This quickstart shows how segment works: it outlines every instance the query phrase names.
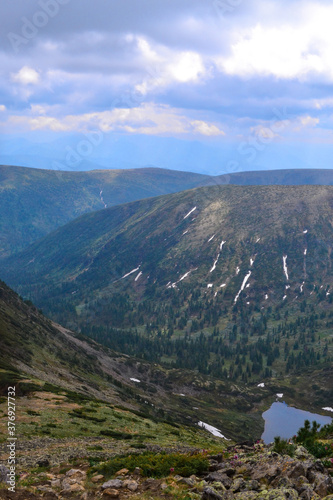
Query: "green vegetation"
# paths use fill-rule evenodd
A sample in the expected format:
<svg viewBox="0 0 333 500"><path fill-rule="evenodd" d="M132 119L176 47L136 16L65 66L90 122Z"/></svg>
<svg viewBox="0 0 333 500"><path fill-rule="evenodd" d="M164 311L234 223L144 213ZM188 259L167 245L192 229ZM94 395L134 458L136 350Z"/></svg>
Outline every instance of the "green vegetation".
<svg viewBox="0 0 333 500"><path fill-rule="evenodd" d="M143 476L159 478L168 476L170 474L178 474L187 477L193 474L202 474L208 470L209 464L206 454L199 453L195 454L163 453L157 453L145 452L141 454L117 457L100 465L95 467L92 471L97 471L109 478L113 476L117 471L126 468L132 473L137 466L141 469Z"/></svg>
<svg viewBox="0 0 333 500"><path fill-rule="evenodd" d="M306 420L303 427L299 430L295 439L295 443L301 444L314 456L317 458L324 459L332 465L333 461L333 423L321 427L317 422L313 421L311 426L310 422Z"/></svg>
<svg viewBox="0 0 333 500"><path fill-rule="evenodd" d="M297 446L285 439L281 439L280 437L275 437L274 440L274 444L272 450L273 451L280 454L284 455L288 455L291 457L293 457L295 453L296 447Z"/></svg>

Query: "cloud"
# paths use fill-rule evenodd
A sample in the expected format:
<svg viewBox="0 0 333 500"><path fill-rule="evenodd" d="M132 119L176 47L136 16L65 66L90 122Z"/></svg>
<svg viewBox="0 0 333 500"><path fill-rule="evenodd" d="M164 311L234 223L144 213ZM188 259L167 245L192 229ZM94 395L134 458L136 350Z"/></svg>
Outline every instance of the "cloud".
<svg viewBox="0 0 333 500"><path fill-rule="evenodd" d="M6 110L6 106L4 105L0 105L0 112L5 112Z"/></svg>
<svg viewBox="0 0 333 500"><path fill-rule="evenodd" d="M197 53L193 51L176 51L164 46L158 45L154 45L140 35L136 41L138 50L141 57L142 64L146 71L146 75L140 83L136 85L136 90L146 95L149 91L166 87L176 83L183 83L183 84L196 82L207 73L206 72L202 57ZM131 41L136 37L132 36L126 40Z"/></svg>
<svg viewBox="0 0 333 500"><path fill-rule="evenodd" d="M267 76L273 75L278 78L306 80L316 78L333 81L333 64L332 59L333 41L331 23L333 12L333 6L316 2L307 3L298 11L292 9L290 19L279 22L273 19L267 24L258 21L254 24L237 31L231 37L235 40L231 44L231 54L226 57L219 57L216 61L220 70L230 75L238 75L244 77L251 77L256 75ZM285 8L282 4L281 10Z"/></svg>
<svg viewBox="0 0 333 500"><path fill-rule="evenodd" d="M218 136L225 135L225 133L221 130L216 125L207 123L207 122L199 120L195 120L190 123L193 127L193 131L198 133L199 134L207 136Z"/></svg>
<svg viewBox="0 0 333 500"><path fill-rule="evenodd" d="M38 84L40 80L40 76L38 72L32 68L27 66L23 66L16 74L12 74L12 81L13 81L22 85L34 85Z"/></svg>
<svg viewBox="0 0 333 500"><path fill-rule="evenodd" d="M220 136L225 134L218 125L209 123L204 121L192 120L183 114L178 110L170 108L167 106L159 106L152 103L146 103L134 108L118 108L108 111L95 112L79 115L68 115L61 118L45 115L46 110L37 106L31 108L31 114L34 116L24 116L14 115L9 118L8 123L11 126L17 126L26 127L30 130L48 130L56 132L80 132L92 130L100 130L106 133L116 131L122 131L131 134L162 135L179 135L196 134L208 136Z"/></svg>

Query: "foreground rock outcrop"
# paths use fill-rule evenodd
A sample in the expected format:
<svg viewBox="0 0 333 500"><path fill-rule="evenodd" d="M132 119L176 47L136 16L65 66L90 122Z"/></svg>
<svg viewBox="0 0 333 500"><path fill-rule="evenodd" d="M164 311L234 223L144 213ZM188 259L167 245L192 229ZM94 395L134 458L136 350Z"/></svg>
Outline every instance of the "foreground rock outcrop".
<svg viewBox="0 0 333 500"><path fill-rule="evenodd" d="M272 445L267 446L259 442L255 444L248 443L231 447L215 455L208 455L210 469L200 477L193 475L185 477L175 474L171 469L168 477L161 479L143 477L141 469L137 467L132 472L125 468L120 470L111 478L94 471L89 462L83 462L73 467L64 464L60 467L50 467L47 472L27 472L22 475L15 494L4 488L0 490L0 499L56 499L71 498L85 500L101 498L174 498L212 500L294 500L298 499L311 500L319 499L333 500L333 468L325 468L322 462L314 458L301 446L297 447L293 456L283 455L275 452Z"/></svg>

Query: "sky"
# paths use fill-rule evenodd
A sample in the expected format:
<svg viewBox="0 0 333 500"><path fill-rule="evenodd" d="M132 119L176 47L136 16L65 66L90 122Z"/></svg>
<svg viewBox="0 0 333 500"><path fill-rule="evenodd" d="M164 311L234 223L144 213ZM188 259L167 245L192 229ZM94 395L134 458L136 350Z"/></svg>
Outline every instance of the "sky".
<svg viewBox="0 0 333 500"><path fill-rule="evenodd" d="M3 0L0 4L0 161L48 168L81 169L103 167L124 168L152 165L218 174L229 171L280 168L331 168L333 134L333 4L329 1L319 0L16 0Z"/></svg>

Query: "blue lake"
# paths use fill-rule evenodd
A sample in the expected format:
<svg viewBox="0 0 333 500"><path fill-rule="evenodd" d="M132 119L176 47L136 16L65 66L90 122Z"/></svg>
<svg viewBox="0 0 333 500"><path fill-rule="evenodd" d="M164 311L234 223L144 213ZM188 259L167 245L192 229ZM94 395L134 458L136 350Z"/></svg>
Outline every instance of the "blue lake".
<svg viewBox="0 0 333 500"><path fill-rule="evenodd" d="M265 421L265 427L263 435L262 433L262 438L265 443L273 442L275 436L279 436L282 438L288 439L294 436L303 425L305 420L309 420L310 422L315 421L322 425L328 424L332 422L332 418L330 417L312 413L294 408L289 406L285 403L279 402L274 402L270 408L262 415Z"/></svg>

